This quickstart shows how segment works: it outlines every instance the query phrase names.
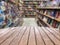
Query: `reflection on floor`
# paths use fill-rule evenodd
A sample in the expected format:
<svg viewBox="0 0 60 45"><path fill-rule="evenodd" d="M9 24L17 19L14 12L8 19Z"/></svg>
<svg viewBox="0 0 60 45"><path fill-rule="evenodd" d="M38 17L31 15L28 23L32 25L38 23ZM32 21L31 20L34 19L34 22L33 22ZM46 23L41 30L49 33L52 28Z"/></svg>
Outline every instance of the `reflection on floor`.
<svg viewBox="0 0 60 45"><path fill-rule="evenodd" d="M37 26L37 24L35 18L23 18L24 21L23 26Z"/></svg>

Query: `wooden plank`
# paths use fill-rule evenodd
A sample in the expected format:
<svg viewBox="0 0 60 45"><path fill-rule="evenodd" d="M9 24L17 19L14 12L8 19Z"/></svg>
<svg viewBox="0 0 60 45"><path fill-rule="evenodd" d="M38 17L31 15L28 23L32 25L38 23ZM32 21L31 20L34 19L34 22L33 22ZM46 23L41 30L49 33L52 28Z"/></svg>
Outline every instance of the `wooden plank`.
<svg viewBox="0 0 60 45"><path fill-rule="evenodd" d="M3 28L5 29L0 29L0 32L4 30L8 29L10 28Z"/></svg>
<svg viewBox="0 0 60 45"><path fill-rule="evenodd" d="M19 44L20 45L27 45L28 43L29 38L28 40L28 38L30 30L30 27L28 27L26 31Z"/></svg>
<svg viewBox="0 0 60 45"><path fill-rule="evenodd" d="M8 30L10 29L8 28L4 28L6 29L0 29L0 35L7 31Z"/></svg>
<svg viewBox="0 0 60 45"><path fill-rule="evenodd" d="M1 31L2 33L0 37L0 45L60 45L60 35L57 34L60 34L58 31L52 30L50 28L46 27L33 27L32 25L30 29L30 26L26 27L27 26L21 26L23 27L18 27L8 28L5 30ZM8 31L8 29L9 29L9 30ZM3 32L4 32L4 33L3 34Z"/></svg>
<svg viewBox="0 0 60 45"><path fill-rule="evenodd" d="M30 35L28 45L36 45L35 36L33 27L31 25Z"/></svg>
<svg viewBox="0 0 60 45"><path fill-rule="evenodd" d="M22 37L23 37L24 34L26 30L26 27L24 27L24 29L23 27L18 35L17 35L13 41L11 41L9 45L19 45L20 42Z"/></svg>
<svg viewBox="0 0 60 45"><path fill-rule="evenodd" d="M60 34L60 30L57 30L53 28L49 28L52 30L59 34Z"/></svg>
<svg viewBox="0 0 60 45"><path fill-rule="evenodd" d="M1 45L9 45L12 40L18 35L20 30L18 29L22 29L18 27L17 29L13 29L15 30L11 36L8 36L10 37L6 39ZM10 31L10 33L11 33L11 32Z"/></svg>
<svg viewBox="0 0 60 45"><path fill-rule="evenodd" d="M12 31L12 32L15 31L13 30L14 28L11 29L5 32L3 34L0 35L0 45L9 36L10 33L8 33ZM7 35L9 35L7 36ZM13 31L12 30L13 30Z"/></svg>
<svg viewBox="0 0 60 45"><path fill-rule="evenodd" d="M48 31L53 35L59 40L60 40L60 37L57 33L52 30L49 29L51 28L46 27L47 31Z"/></svg>
<svg viewBox="0 0 60 45"><path fill-rule="evenodd" d="M56 21L60 22L60 18L55 18Z"/></svg>
<svg viewBox="0 0 60 45"><path fill-rule="evenodd" d="M55 31L53 32L57 32L55 33L60 36L60 31L58 30L56 30L50 26L49 29ZM42 27L44 25L40 23Z"/></svg>
<svg viewBox="0 0 60 45"><path fill-rule="evenodd" d="M35 31L36 35L37 45L44 45L43 39L42 38L37 28L38 27L35 27Z"/></svg>
<svg viewBox="0 0 60 45"><path fill-rule="evenodd" d="M39 28L39 32L40 32L44 41L45 45L54 45L45 33L42 29L43 28ZM45 28L45 30L46 30L46 29Z"/></svg>
<svg viewBox="0 0 60 45"><path fill-rule="evenodd" d="M2 34L0 34L0 38L1 37L6 34L10 31L14 29L15 28L9 28L11 29L6 29L6 31L4 31L4 28Z"/></svg>
<svg viewBox="0 0 60 45"><path fill-rule="evenodd" d="M60 45L60 41L55 37L53 36L55 35L53 35L48 31L44 29L46 28L42 27L43 30L50 39L54 44L55 45Z"/></svg>

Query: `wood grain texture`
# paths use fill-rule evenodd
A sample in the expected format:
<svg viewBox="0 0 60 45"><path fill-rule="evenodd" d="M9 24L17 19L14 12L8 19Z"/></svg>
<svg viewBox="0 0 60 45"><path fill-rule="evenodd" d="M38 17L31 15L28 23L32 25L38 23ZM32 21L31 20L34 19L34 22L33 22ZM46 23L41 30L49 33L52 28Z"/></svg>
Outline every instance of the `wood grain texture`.
<svg viewBox="0 0 60 45"><path fill-rule="evenodd" d="M3 29L0 30L0 45L60 45L60 32L59 31L52 28L44 27L40 27L36 26L38 27L32 26L24 26L20 27L16 27Z"/></svg>

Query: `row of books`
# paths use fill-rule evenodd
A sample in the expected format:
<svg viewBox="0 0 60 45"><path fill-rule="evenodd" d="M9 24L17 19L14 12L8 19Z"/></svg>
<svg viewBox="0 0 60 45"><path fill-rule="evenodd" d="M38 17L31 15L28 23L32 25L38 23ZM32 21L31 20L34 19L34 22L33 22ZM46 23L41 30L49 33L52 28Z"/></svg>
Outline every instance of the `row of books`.
<svg viewBox="0 0 60 45"><path fill-rule="evenodd" d="M54 10L40 10L40 13L44 14L42 15L47 15L55 18L60 19L60 11Z"/></svg>
<svg viewBox="0 0 60 45"><path fill-rule="evenodd" d="M41 5L39 4L43 3L38 1L39 2L32 2L28 1L30 2L26 1L24 3L26 6L31 5L29 6L36 7ZM44 5L46 5L46 3L47 2L43 1Z"/></svg>
<svg viewBox="0 0 60 45"><path fill-rule="evenodd" d="M58 22L49 18L45 17L43 17L43 21L47 22L49 24L53 27L56 28L60 28L60 22Z"/></svg>
<svg viewBox="0 0 60 45"><path fill-rule="evenodd" d="M4 6L3 4L2 9L0 9L0 16L1 14L0 19L0 28L10 27L15 25L16 23L15 22L19 23L18 22L19 19L23 20L21 19L23 18L19 18L21 17L20 12L20 11L16 5L14 4L9 3L2 1L4 2ZM0 5L0 7L1 7L1 6ZM2 11L1 12L1 10L2 10ZM17 19L18 19L18 20L17 20Z"/></svg>
<svg viewBox="0 0 60 45"><path fill-rule="evenodd" d="M25 1L49 1L47 0L22 0Z"/></svg>
<svg viewBox="0 0 60 45"><path fill-rule="evenodd" d="M60 3L59 5L59 1L51 1L47 0L49 1L24 1L25 6L26 5L29 5L34 6L35 5L37 7L57 7L55 6L59 7Z"/></svg>
<svg viewBox="0 0 60 45"><path fill-rule="evenodd" d="M19 25L19 26L23 25L20 23L24 23L23 22L22 13L21 9L22 10L22 8L22 6L20 10L20 8L17 8L19 7L15 4L13 4L9 3L9 7L8 5L10 11L10 15L12 15L12 21L14 22L12 22L15 26L17 23L17 27ZM22 25L20 25L18 24L20 24ZM18 20L19 20L19 21L18 22Z"/></svg>
<svg viewBox="0 0 60 45"><path fill-rule="evenodd" d="M36 15L36 11L35 13L34 11L29 9L30 10L26 10L24 11L25 15Z"/></svg>
<svg viewBox="0 0 60 45"><path fill-rule="evenodd" d="M30 2L26 1L25 0L24 4L29 5L39 5L40 2L32 2L28 1Z"/></svg>
<svg viewBox="0 0 60 45"><path fill-rule="evenodd" d="M42 16L45 15L48 15L55 18L60 19L60 11L52 10L40 10L40 13L43 13L38 16L43 20L43 21L48 23L49 24L53 27L56 28L60 28L60 22L57 21L46 16ZM42 14L43 14L44 15L42 15Z"/></svg>

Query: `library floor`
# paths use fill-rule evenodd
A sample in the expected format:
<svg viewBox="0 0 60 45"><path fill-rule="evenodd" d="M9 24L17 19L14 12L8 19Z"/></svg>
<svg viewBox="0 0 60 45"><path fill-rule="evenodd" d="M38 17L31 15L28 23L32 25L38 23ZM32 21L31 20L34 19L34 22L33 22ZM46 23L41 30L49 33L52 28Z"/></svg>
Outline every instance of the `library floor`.
<svg viewBox="0 0 60 45"><path fill-rule="evenodd" d="M44 27L40 27L36 26L38 27L32 26L23 26L21 27L16 27L3 29L0 29L0 45L60 45L60 32L52 28Z"/></svg>
<svg viewBox="0 0 60 45"><path fill-rule="evenodd" d="M36 18L24 18L24 21L23 26L19 27L13 27L2 29L0 29L0 45L60 45L60 34L59 30L57 30L53 28L45 27L41 27L37 26L35 19Z"/></svg>

